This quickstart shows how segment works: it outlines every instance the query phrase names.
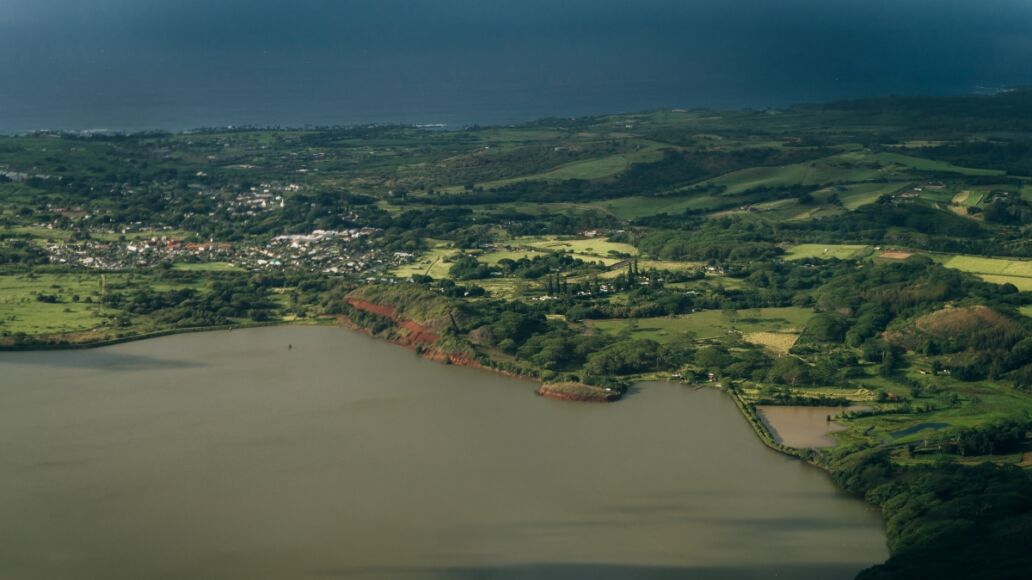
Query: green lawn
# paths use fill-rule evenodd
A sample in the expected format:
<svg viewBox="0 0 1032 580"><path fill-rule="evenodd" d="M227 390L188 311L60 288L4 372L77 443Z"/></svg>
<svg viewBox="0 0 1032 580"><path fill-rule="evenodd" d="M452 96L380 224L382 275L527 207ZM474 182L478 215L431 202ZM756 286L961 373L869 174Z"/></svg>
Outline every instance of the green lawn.
<svg viewBox="0 0 1032 580"><path fill-rule="evenodd" d="M983 280L996 284L1011 284L1016 287L1019 291L1026 292L1032 292L1032 278L1027 277L994 275L982 274L976 274Z"/></svg>
<svg viewBox="0 0 1032 580"><path fill-rule="evenodd" d="M625 170L635 163L645 163L659 161L662 157L661 147L670 147L666 145L649 143L639 150L568 163L540 173L487 182L480 185L486 189L490 189L525 181L557 181L573 179L589 180L606 178L617 174Z"/></svg>
<svg viewBox="0 0 1032 580"><path fill-rule="evenodd" d="M907 185L907 182L893 182L889 183L866 183L844 186L845 191L841 191L837 192L843 207L851 211L868 204L873 203L882 195L895 193Z"/></svg>
<svg viewBox="0 0 1032 580"><path fill-rule="evenodd" d="M1005 171L997 170L968 168L951 164L947 162L927 159L897 153L884 152L875 154L865 154L867 158L875 161L884 165L899 165L922 171L959 173L963 175L978 176L1005 175Z"/></svg>
<svg viewBox="0 0 1032 580"><path fill-rule="evenodd" d="M443 279L448 277L451 266L450 259L458 253L457 249L445 247L444 244L439 244L420 256L413 262L396 267L390 273L399 278L407 278L414 275L428 275L436 279Z"/></svg>
<svg viewBox="0 0 1032 580"><path fill-rule="evenodd" d="M1000 284L1010 283L1022 291L1032 291L1032 260L986 258L977 256L949 256L941 259L944 266L975 274L989 282Z"/></svg>
<svg viewBox="0 0 1032 580"><path fill-rule="evenodd" d="M847 442L873 437L885 443L921 443L934 429L924 429L901 435L901 431L929 424L936 425L942 428L971 427L1002 419L1025 415L1032 412L1032 399L1010 387L990 382L968 383L952 380L947 377L935 377L935 386L955 392L961 397L961 403L953 408L942 405L934 394L926 394L914 401L919 405L931 405L933 410L926 413L904 413L857 418L848 421L849 431L840 437ZM888 386L889 390L906 392L896 385ZM874 430L867 435L862 435L870 429Z"/></svg>
<svg viewBox="0 0 1032 580"><path fill-rule="evenodd" d="M672 214L677 214L687 210L703 210L711 208L716 208L729 202L728 198L715 195L686 195L688 196L653 197L633 196L613 199L594 203L593 206L622 219L632 219L665 213Z"/></svg>
<svg viewBox="0 0 1032 580"><path fill-rule="evenodd" d="M638 255L638 251L635 247L629 244L617 242L612 242L605 238L575 238L569 239L556 236L533 236L514 239L511 244L544 251L561 252L601 258L615 258L614 254Z"/></svg>
<svg viewBox="0 0 1032 580"><path fill-rule="evenodd" d="M873 250L870 246L864 245L830 244L799 244L791 248L786 254L784 259L789 260L798 260L808 258L813 258L830 259L835 258L844 260L860 258L870 254Z"/></svg>
<svg viewBox="0 0 1032 580"><path fill-rule="evenodd" d="M0 333L15 333L22 332L32 335L82 331L100 326L117 311L100 306L102 276L108 292L130 286L145 286L156 291L162 291L189 287L203 290L204 282L184 283L169 283L156 280L149 276L133 274L103 274L85 272L79 273L24 275L0 275ZM56 297L56 302L44 302L37 298L41 295Z"/></svg>
<svg viewBox="0 0 1032 580"><path fill-rule="evenodd" d="M99 303L100 294L100 275L69 275L41 274L36 276L20 275L0 276L0 332L35 334L84 330L98 326L103 322L105 311L97 304L85 303L86 298ZM58 303L41 302L36 297L41 294L57 297ZM110 275L107 279L110 284L119 278Z"/></svg>
<svg viewBox="0 0 1032 580"><path fill-rule="evenodd" d="M587 326L605 333L617 335L627 331L636 339L647 338L663 342L691 333L697 338L704 339L725 337L733 329L744 333L767 332L789 332L801 330L813 314L811 309L792 307L784 308L767 308L732 311L709 310L676 317L660 317L637 319L613 319L584 321Z"/></svg>
<svg viewBox="0 0 1032 580"><path fill-rule="evenodd" d="M963 271L981 274L986 274L1032 278L1032 260L1002 259L957 255L943 261L943 265Z"/></svg>
<svg viewBox="0 0 1032 580"><path fill-rule="evenodd" d="M726 186L725 195L732 195L760 187L776 187L794 185L817 185L845 181L868 181L880 177L877 167L859 166L841 161L836 157L778 167L757 167L740 170L710 180L704 183Z"/></svg>
<svg viewBox="0 0 1032 580"><path fill-rule="evenodd" d="M482 263L493 265L504 259L519 260L523 258L532 259L536 257L548 255L551 252L528 249L524 248L520 249L506 250L504 249L483 254L476 258Z"/></svg>

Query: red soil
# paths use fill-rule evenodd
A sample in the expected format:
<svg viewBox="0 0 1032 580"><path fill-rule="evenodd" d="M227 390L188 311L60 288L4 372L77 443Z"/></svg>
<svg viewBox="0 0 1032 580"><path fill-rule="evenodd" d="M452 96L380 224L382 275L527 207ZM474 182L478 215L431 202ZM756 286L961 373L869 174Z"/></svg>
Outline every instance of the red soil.
<svg viewBox="0 0 1032 580"><path fill-rule="evenodd" d="M395 319L396 312L394 308L377 304L356 298L347 298L348 304L357 309L393 319Z"/></svg>
<svg viewBox="0 0 1032 580"><path fill-rule="evenodd" d="M405 330L405 338L398 343L408 346L420 344L427 345L435 343L440 337L431 327L398 317L395 309L391 307L377 304L355 298L348 298L347 302L354 308L377 315L387 317L394 321L398 327Z"/></svg>

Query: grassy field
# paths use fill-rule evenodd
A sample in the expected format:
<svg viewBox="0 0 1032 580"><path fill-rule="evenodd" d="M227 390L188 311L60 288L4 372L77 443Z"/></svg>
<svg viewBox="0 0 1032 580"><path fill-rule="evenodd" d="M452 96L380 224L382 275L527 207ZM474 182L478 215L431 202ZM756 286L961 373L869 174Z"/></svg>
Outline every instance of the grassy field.
<svg viewBox="0 0 1032 580"><path fill-rule="evenodd" d="M512 239L508 244L533 252L559 252L566 253L577 259L587 262L601 262L608 267L626 259L625 255L637 255L638 251L634 246L624 243L612 242L605 238L567 238L555 236L531 236Z"/></svg>
<svg viewBox="0 0 1032 580"><path fill-rule="evenodd" d="M202 262L200 263L175 263L173 267L177 270L204 272L213 272L234 271L240 269L233 264L225 262Z"/></svg>
<svg viewBox="0 0 1032 580"><path fill-rule="evenodd" d="M500 298L508 300L513 300L525 297L529 289L534 287L534 283L522 279L510 278L491 278L493 279L477 280L476 284L482 287L490 294L492 298Z"/></svg>
<svg viewBox="0 0 1032 580"><path fill-rule="evenodd" d="M102 274L90 273L73 273L67 274L0 275L0 332L11 334L21 332L32 335L83 331L100 326L118 311L100 307ZM111 290L128 286L145 286L158 292L178 288L190 288L203 289L204 284L200 282L172 284L155 280L151 277L131 274L104 274L103 279L107 289ZM54 297L55 302L45 302L38 299L39 294Z"/></svg>
<svg viewBox="0 0 1032 580"><path fill-rule="evenodd" d="M865 245L823 244L799 244L791 248L786 254L784 259L789 260L797 260L809 258L813 258L830 259L835 258L844 260L863 257L873 252L873 248Z"/></svg>
<svg viewBox="0 0 1032 580"><path fill-rule="evenodd" d="M943 265L952 268L973 273L1032 278L1032 260L1004 259L987 258L975 256L954 256L944 260Z"/></svg>
<svg viewBox="0 0 1032 580"><path fill-rule="evenodd" d="M775 187L795 185L817 185L835 182L849 182L868 181L882 177L879 169L874 166L854 163L852 160L844 161L845 156L836 156L809 162L776 167L757 167L736 171L710 180L704 183L726 186L725 195L732 195L760 187Z"/></svg>
<svg viewBox="0 0 1032 580"><path fill-rule="evenodd" d="M873 203L882 195L895 193L906 186L908 182L892 182L890 183L868 183L848 185L843 187L844 191L837 191L838 195L843 207L851 211L868 204Z"/></svg>
<svg viewBox="0 0 1032 580"><path fill-rule="evenodd" d="M696 262L686 262L655 260L642 259L638 261L638 269L643 272L651 269L672 271L677 272L695 270L702 268L704 264ZM614 267L613 269L598 276L603 279L610 279L615 278L626 272L626 267ZM670 286L674 288L680 286Z"/></svg>
<svg viewBox="0 0 1032 580"><path fill-rule="evenodd" d="M884 152L873 154L864 154L865 159L887 166L897 165L921 171L957 173L962 175L977 176L986 176L1005 175L1004 171L996 170L968 168L951 164L947 162L916 157L895 153Z"/></svg>
<svg viewBox="0 0 1032 580"><path fill-rule="evenodd" d="M767 308L744 310L729 312L716 310L702 311L682 316L633 319L590 320L585 322L588 327L608 334L617 335L628 332L633 338L640 339L646 338L664 342L689 334L700 339L708 339L725 337L733 330L748 334L753 333L790 333L801 330L813 314L810 309L793 307Z"/></svg>
<svg viewBox="0 0 1032 580"><path fill-rule="evenodd" d="M761 345L775 352L783 354L788 353L800 336L798 333L780 332L750 332L743 335L744 340L751 343Z"/></svg>
<svg viewBox="0 0 1032 580"><path fill-rule="evenodd" d="M981 274L976 274L985 281L997 284L1011 284L1016 287L1019 291L1026 292L1032 292L1032 278L1027 277L1009 276Z"/></svg>
<svg viewBox="0 0 1032 580"><path fill-rule="evenodd" d="M611 257L615 254L637 255L638 251L634 246L625 243L611 242L605 238L580 238L568 239L555 236L534 236L514 239L513 244L546 251L563 252L602 257Z"/></svg>
<svg viewBox="0 0 1032 580"><path fill-rule="evenodd" d="M1032 317L1032 305L1027 305L1029 306L1023 306L1020 310L1023 315L1030 317Z"/></svg>
<svg viewBox="0 0 1032 580"><path fill-rule="evenodd" d="M725 207L730 203L741 205L754 205L761 209L768 204L775 204L772 209L783 208L784 213L768 213L769 217L791 219L811 219L818 212L827 212L838 207L824 203L816 207L804 207L787 200L756 203L755 196L735 196L726 192L720 195L715 194L653 197L634 196L597 202L593 206L622 219L632 219L665 213L677 214L686 210L703 211ZM852 210L875 201L883 194L892 194L907 185L907 181L891 181L893 182L859 183L838 186L834 189L823 190L813 195L819 200L830 197L832 193L837 193L844 209ZM793 185L795 179L806 174L800 171L787 171L783 168L760 168L764 174L771 174L776 177L763 183L750 181L749 187L743 187L744 182L738 182L733 189L739 191L761 185ZM754 178L746 175L738 177L746 180Z"/></svg>
<svg viewBox="0 0 1032 580"><path fill-rule="evenodd" d="M963 207L970 207L979 205L981 203L987 192L984 191L965 189L954 195L951 200L951 204Z"/></svg>
<svg viewBox="0 0 1032 580"><path fill-rule="evenodd" d="M674 261L656 260L642 259L638 261L638 268L642 271L649 269L677 271L695 270L701 268L705 265L700 262L690 262Z"/></svg>
<svg viewBox="0 0 1032 580"><path fill-rule="evenodd" d="M689 196L651 197L635 196L619 198L595 203L594 206L621 219L632 219L665 213L677 214L687 210L703 210L711 208L715 208L727 203L729 199L715 195L687 195Z"/></svg>
<svg viewBox="0 0 1032 580"><path fill-rule="evenodd" d="M953 256L944 258L942 262L944 266L975 274L989 282L1000 284L1010 283L1022 291L1032 291L1032 260L1003 259L989 258L974 256Z"/></svg>
<svg viewBox="0 0 1032 580"><path fill-rule="evenodd" d="M86 303L87 296L92 301L98 301L100 294L100 275L64 275L42 274L34 276L21 275L13 276L0 276L0 332L35 334L85 330L100 325L104 320L105 313L99 304ZM41 294L57 297L57 303L40 302L36 297ZM115 277L108 277L110 283Z"/></svg>
<svg viewBox="0 0 1032 580"><path fill-rule="evenodd" d="M551 252L528 249L524 249L504 250L506 249L496 251L488 252L481 255L477 256L478 261L488 264L493 265L504 259L518 260L523 258L532 259L539 256L544 256Z"/></svg>
<svg viewBox="0 0 1032 580"><path fill-rule="evenodd" d="M525 181L556 181L572 179L590 180L601 179L615 175L627 169L634 163L641 163L654 162L662 158L662 148L668 145L649 142L643 145L639 150L568 163L541 173L487 182L480 185L486 189L490 189Z"/></svg>
<svg viewBox="0 0 1032 580"><path fill-rule="evenodd" d="M413 262L396 267L390 273L396 277L401 278L407 278L414 275L428 275L436 279L443 279L448 277L451 266L450 259L458 253L457 249L447 247L443 244L436 244L433 248L420 256Z"/></svg>
<svg viewBox="0 0 1032 580"><path fill-rule="evenodd" d="M957 406L947 406L939 404L935 395L926 394L914 401L918 404L926 403L934 408L931 412L918 414L905 413L856 418L848 421L849 430L839 436L840 441L849 442L873 438L888 443L920 443L938 428L971 427L998 420L1032 413L1032 399L1017 392L1012 388L990 382L968 383L952 380L947 377L936 377L936 387L959 394L961 401ZM880 384L871 379L869 387L878 388ZM931 461L931 456L917 461ZM898 385L891 388L898 390Z"/></svg>

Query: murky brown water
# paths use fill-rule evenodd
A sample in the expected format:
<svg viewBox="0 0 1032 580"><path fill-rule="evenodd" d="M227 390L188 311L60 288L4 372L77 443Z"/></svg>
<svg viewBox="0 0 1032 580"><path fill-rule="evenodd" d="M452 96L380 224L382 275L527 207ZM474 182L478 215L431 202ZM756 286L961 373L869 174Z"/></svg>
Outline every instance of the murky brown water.
<svg viewBox="0 0 1032 580"><path fill-rule="evenodd" d="M0 354L0 579L29 579L557 578L846 578L887 556L879 517L864 504L841 495L822 472L763 448L723 393L650 383L616 406L563 403L534 397L531 383L420 360L411 352L339 329L282 327L170 337L89 351Z"/></svg>
<svg viewBox="0 0 1032 580"><path fill-rule="evenodd" d="M837 442L829 435L846 430L845 426L834 421L834 418L848 411L853 411L868 408L862 406L842 407L783 406L757 406L758 414L771 431L776 440L790 447L801 448L834 446Z"/></svg>

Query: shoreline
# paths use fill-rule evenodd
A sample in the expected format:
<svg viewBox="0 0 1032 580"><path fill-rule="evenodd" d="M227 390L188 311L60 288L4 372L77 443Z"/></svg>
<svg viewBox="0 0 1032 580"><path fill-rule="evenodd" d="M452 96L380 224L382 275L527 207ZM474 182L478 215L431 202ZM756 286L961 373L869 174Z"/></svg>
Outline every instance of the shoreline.
<svg viewBox="0 0 1032 580"><path fill-rule="evenodd" d="M78 342L24 343L6 344L0 342L0 352L23 352L42 351L83 350L97 348L182 334L222 331L289 325L296 323L292 321L272 321L268 322L242 323L216 326L174 328L126 336L105 338L106 339Z"/></svg>
<svg viewBox="0 0 1032 580"><path fill-rule="evenodd" d="M17 352L79 350L96 348L183 334L293 325L298 326L316 326L322 321L333 321L340 327L414 352L422 358L433 362L489 372L520 380L539 383L539 388L534 390L535 395L558 401L600 403L617 403L622 397L603 401L596 398L581 398L556 391L538 378L514 373L482 364L471 357L447 353L436 348L424 348L420 345L407 343L402 340L375 336L370 330L356 323L343 313L310 319L301 325L296 321L277 321L258 323L172 329L110 339L77 343L23 344L16 345L0 344L0 352ZM826 467L810 459L810 450L792 448L777 442L753 408L741 398L737 392L722 386L717 386L729 396L761 442L771 450L787 456L802 460L827 472Z"/></svg>

